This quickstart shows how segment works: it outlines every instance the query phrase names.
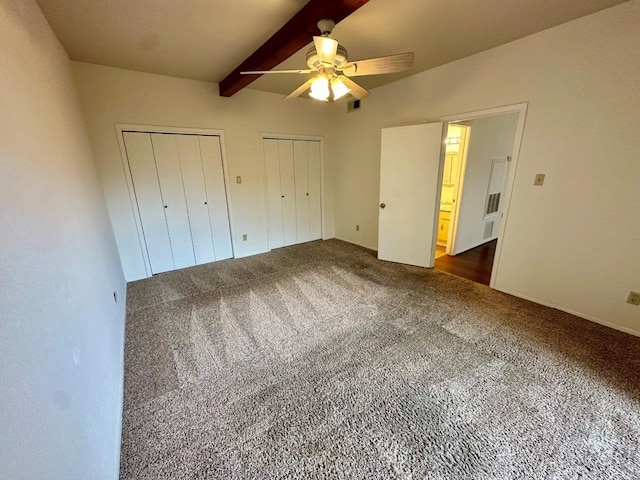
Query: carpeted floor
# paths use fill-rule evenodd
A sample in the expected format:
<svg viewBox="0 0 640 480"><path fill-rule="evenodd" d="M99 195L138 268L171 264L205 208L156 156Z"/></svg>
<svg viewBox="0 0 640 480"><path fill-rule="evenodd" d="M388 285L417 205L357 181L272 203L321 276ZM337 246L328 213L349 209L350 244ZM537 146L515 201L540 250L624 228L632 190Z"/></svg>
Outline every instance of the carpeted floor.
<svg viewBox="0 0 640 480"><path fill-rule="evenodd" d="M640 479L640 339L513 297L449 274L377 261L369 251L335 240L299 245L248 258L225 261L155 276L129 285L125 362L125 403L121 465L121 479L193 478L228 479L330 478L341 479Z"/></svg>

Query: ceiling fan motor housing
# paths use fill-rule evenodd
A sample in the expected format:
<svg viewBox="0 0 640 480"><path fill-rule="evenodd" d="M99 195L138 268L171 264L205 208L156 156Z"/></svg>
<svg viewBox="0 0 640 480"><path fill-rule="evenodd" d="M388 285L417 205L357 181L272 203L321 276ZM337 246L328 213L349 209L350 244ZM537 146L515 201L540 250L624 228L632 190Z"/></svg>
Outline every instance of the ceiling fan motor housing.
<svg viewBox="0 0 640 480"><path fill-rule="evenodd" d="M317 70L321 68L326 68L326 65L323 65L319 60L316 50L313 45L307 52L306 56L306 60L308 67ZM338 45L336 54L333 61L333 67L337 69L342 69L346 65L348 56L347 51L342 45Z"/></svg>

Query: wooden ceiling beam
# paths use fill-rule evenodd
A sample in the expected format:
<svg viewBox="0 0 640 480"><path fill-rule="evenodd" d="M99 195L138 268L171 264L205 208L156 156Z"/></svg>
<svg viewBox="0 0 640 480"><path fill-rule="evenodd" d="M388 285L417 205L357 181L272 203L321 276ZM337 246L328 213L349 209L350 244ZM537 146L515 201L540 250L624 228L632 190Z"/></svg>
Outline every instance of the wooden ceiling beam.
<svg viewBox="0 0 640 480"><path fill-rule="evenodd" d="M322 19L332 19L336 24L368 2L368 0L311 0L279 30L219 83L220 96L230 97L260 77L262 75L241 75L240 71L261 70L270 70L311 42L314 35L320 35L316 23Z"/></svg>

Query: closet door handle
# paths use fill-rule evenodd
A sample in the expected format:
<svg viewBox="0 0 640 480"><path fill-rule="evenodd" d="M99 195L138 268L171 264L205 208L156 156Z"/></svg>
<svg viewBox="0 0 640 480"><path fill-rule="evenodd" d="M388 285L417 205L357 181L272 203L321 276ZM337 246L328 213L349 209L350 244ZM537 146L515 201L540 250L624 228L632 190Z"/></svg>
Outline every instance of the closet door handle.
<svg viewBox="0 0 640 480"><path fill-rule="evenodd" d="M385 203L381 203L380 206L381 209L383 209L387 206L386 205Z"/></svg>
<svg viewBox="0 0 640 480"><path fill-rule="evenodd" d="M309 196L309 193L306 193L306 196Z"/></svg>
<svg viewBox="0 0 640 480"><path fill-rule="evenodd" d="M284 194L283 196L282 194L281 198L285 198Z"/></svg>
<svg viewBox="0 0 640 480"><path fill-rule="evenodd" d="M209 204L205 201L204 204L205 205Z"/></svg>

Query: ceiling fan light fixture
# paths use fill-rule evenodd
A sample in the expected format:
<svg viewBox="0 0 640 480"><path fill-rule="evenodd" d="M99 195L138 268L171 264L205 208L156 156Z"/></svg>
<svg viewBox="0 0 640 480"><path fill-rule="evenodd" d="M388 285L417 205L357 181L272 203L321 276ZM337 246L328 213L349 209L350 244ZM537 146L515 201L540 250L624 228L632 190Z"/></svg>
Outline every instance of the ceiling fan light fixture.
<svg viewBox="0 0 640 480"><path fill-rule="evenodd" d="M330 94L329 85L329 81L327 77L323 76L320 76L315 79L311 85L310 97L322 101L328 101Z"/></svg>
<svg viewBox="0 0 640 480"><path fill-rule="evenodd" d="M350 92L350 90L344 83L340 78L334 78L331 83L331 87L333 94L333 99L336 100L344 96Z"/></svg>

